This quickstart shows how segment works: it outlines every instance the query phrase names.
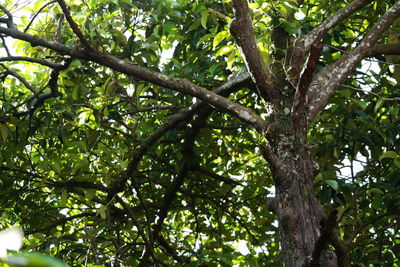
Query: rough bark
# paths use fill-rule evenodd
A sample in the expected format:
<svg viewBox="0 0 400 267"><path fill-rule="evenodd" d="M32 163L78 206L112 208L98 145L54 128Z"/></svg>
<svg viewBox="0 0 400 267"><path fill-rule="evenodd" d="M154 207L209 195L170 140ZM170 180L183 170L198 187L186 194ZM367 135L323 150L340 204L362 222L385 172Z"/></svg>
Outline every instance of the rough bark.
<svg viewBox="0 0 400 267"><path fill-rule="evenodd" d="M320 236L320 222L323 217L322 207L316 199L313 189L314 179L318 171L318 167L314 161L310 158L309 151L306 145L296 140L303 140L298 136L294 136L296 132L276 133L279 138L277 142L273 144L271 150L264 149L264 157L270 162L271 168L276 184L276 195L275 199L269 201L270 209L275 211L278 217L281 240L282 251L288 252L283 254L285 266L308 266L316 244ZM322 254L321 261L329 262ZM287 137L282 138L283 134Z"/></svg>

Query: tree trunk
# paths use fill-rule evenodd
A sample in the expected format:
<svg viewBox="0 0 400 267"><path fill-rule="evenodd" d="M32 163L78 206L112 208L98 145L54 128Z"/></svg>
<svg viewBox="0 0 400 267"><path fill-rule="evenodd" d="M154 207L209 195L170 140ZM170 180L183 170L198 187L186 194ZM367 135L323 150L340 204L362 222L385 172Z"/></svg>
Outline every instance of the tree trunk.
<svg viewBox="0 0 400 267"><path fill-rule="evenodd" d="M301 266L306 260L306 258L311 256L315 245L320 234L320 222L323 214L320 204L317 202L313 192L313 182L315 175L315 168L312 161L308 156L308 154L304 149L301 151L297 151L295 155L290 159L285 160L284 167L286 170L281 178L282 173L276 175L281 182L276 185L277 212L281 237L282 250L291 253L284 253L284 261L286 266Z"/></svg>
<svg viewBox="0 0 400 267"><path fill-rule="evenodd" d="M296 125L291 121L286 120L277 122L278 127L273 126L270 128L275 128L268 133L267 139L272 148L269 152L267 147L264 156L270 164L270 166L276 185L276 197L268 202L268 207L277 214L278 218L281 241L281 245L283 253L285 266L337 266L336 259L336 255L332 252L325 251L318 254L319 260L312 259L317 242L321 235L321 228L320 223L324 216L321 204L316 199L313 188L315 176L318 174L318 164L311 159L306 140L307 127L305 125L304 121L299 121Z"/></svg>

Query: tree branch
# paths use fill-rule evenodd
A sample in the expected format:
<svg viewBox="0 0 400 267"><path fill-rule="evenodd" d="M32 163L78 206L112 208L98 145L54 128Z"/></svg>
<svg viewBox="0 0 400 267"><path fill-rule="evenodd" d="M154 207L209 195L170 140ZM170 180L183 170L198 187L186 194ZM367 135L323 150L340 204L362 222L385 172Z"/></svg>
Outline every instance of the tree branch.
<svg viewBox="0 0 400 267"><path fill-rule="evenodd" d="M154 260L155 262L159 261L155 253L154 254L154 249L152 244L147 237L144 230L141 226L137 220L135 215L128 205L126 204L124 200L117 195L115 196L117 200L122 206L137 229L138 232L144 241L147 248L146 251Z"/></svg>
<svg viewBox="0 0 400 267"><path fill-rule="evenodd" d="M364 6L372 2L374 0L355 0L348 5L340 9L332 16L328 18L321 23L315 28L311 32L304 36L304 48L310 48L315 42L319 42L325 33L329 30L336 26L356 11L360 9Z"/></svg>
<svg viewBox="0 0 400 267"><path fill-rule="evenodd" d="M383 214L380 215L362 224L359 224L353 232L350 237L348 237L345 241L344 240L345 244L350 244L362 230L370 225L374 224L376 222L385 217L396 215L398 215L398 214L397 210L396 212L390 212Z"/></svg>
<svg viewBox="0 0 400 267"><path fill-rule="evenodd" d="M311 47L309 56L306 62L297 85L292 108L292 115L293 125L296 127L304 127L303 123L299 123L301 122L304 116L304 109L307 104L307 90L312 80L316 65L323 48L322 44L312 45Z"/></svg>
<svg viewBox="0 0 400 267"><path fill-rule="evenodd" d="M97 50L88 50L81 47L70 47L55 41L51 41L35 36L23 33L17 30L12 30L4 27L0 27L0 32L17 39L26 41L33 45L45 47L60 53L69 55L74 58L79 58L94 62L133 77L137 79L147 81L154 84L180 92L184 94L193 96L202 100L217 108L238 118L251 126L261 132L264 127L265 122L252 110L229 100L191 82L181 78L172 78L168 76L134 64L103 53Z"/></svg>
<svg viewBox="0 0 400 267"><path fill-rule="evenodd" d="M230 178L219 175L199 165L195 165L194 167L193 165L193 170L198 172L199 173L214 179L221 182L234 186L239 186L243 184Z"/></svg>
<svg viewBox="0 0 400 267"><path fill-rule="evenodd" d="M254 32L251 19L249 15L249 10L247 0L233 0L233 5L235 13L235 19L229 24L230 31L239 47L241 48L242 55L252 79L255 83L261 97L266 101L274 101L277 97L275 79L275 77L268 72L259 52L254 35Z"/></svg>
<svg viewBox="0 0 400 267"><path fill-rule="evenodd" d="M396 2L379 20L365 36L357 47L351 52L324 69L314 77L314 78L309 89L309 95L312 99L309 98L308 122L311 122L314 118L326 105L330 98L335 92L340 83L344 81L352 70L361 62L361 60L367 56L371 48L382 35L400 13L400 2Z"/></svg>
<svg viewBox="0 0 400 267"><path fill-rule="evenodd" d="M320 41L323 36L326 32L334 27L340 23L356 11L360 9L364 6L373 1L371 0L356 0L348 5L340 9L332 16L328 18L307 34L302 36L297 39L294 45L293 52L290 58L289 62L289 66L288 75L290 82L294 85L298 84L298 80L300 79L300 74L302 70L303 63L305 62L310 50L313 45L317 45Z"/></svg>
<svg viewBox="0 0 400 267"><path fill-rule="evenodd" d="M175 128L180 123L189 121L195 113L206 113L211 111L213 108L206 103L207 102L199 101L189 107L182 109L178 112L170 116L164 124L162 125L155 131L144 141L143 141L139 147L135 148L131 159L124 174L121 176L120 180L115 183L112 194L115 194L122 191L127 180L130 179L136 170L142 158L155 143L171 129ZM246 70L241 70L230 77L227 81L213 92L222 96L227 96L231 92L244 86L252 86L250 76Z"/></svg>

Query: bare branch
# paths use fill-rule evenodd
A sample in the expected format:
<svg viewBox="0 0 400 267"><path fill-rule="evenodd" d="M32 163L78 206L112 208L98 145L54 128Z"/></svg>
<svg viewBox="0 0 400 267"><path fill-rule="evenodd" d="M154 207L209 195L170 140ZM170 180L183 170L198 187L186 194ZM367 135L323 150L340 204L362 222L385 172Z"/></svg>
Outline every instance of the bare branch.
<svg viewBox="0 0 400 267"><path fill-rule="evenodd" d="M361 233L362 230L372 225L376 222L383 218L395 215L399 215L397 211L391 211L393 212L388 212L375 217L361 224L357 225L350 237L349 237L343 242L348 245L352 243L359 233Z"/></svg>
<svg viewBox="0 0 400 267"><path fill-rule="evenodd" d="M23 116L27 114L33 114L35 110L44 104L45 100L49 99L50 98L57 97L59 94L58 88L57 84L60 71L65 69L69 66L72 61L72 59L68 59L65 63L60 65L53 69L50 75L50 78L47 85L45 86L40 90L34 93L33 97L29 99L21 104L9 110L17 109L20 106L26 103L33 102L31 101L36 100L31 108L26 111L21 112L13 114L14 116L18 117ZM50 88L50 92L42 94L41 94L47 86L48 87Z"/></svg>
<svg viewBox="0 0 400 267"><path fill-rule="evenodd" d="M126 170L126 174L122 178L121 183L116 190L121 191L127 179L129 179L137 168L139 163L143 157L154 144L167 132L171 129L175 128L178 124L182 122L189 121L195 113L210 112L206 111L212 108L204 102L200 101L191 106L183 109L169 117L166 122L162 125L147 138L140 146L136 148ZM247 84L251 81L250 77L247 71L243 70L231 76L229 80L214 91L214 92L223 96L229 94L232 90L237 89Z"/></svg>
<svg viewBox="0 0 400 267"><path fill-rule="evenodd" d="M91 49L92 47L90 43L86 38L81 31L78 26L72 18L67 6L64 1L65 0L57 0L65 16L65 17L69 24L71 28L75 34L79 39L85 48Z"/></svg>
<svg viewBox="0 0 400 267"><path fill-rule="evenodd" d="M243 184L239 182L228 177L225 177L216 173L213 172L201 166L198 165L196 166L197 165L193 166L193 170L197 171L199 173L214 179L221 182L234 186L239 186Z"/></svg>
<svg viewBox="0 0 400 267"><path fill-rule="evenodd" d="M233 0L233 4L235 12L235 19L230 24L229 28L236 42L242 51L242 55L252 79L255 83L259 93L262 98L267 101L274 101L277 97L275 80L274 76L269 73L262 59L256 44L252 22L249 14L249 10L247 0Z"/></svg>
<svg viewBox="0 0 400 267"><path fill-rule="evenodd" d="M192 127L187 129L184 136L184 143L182 149L183 159L180 165L179 171L174 179L168 187L164 195L162 203L157 215L157 220L154 224L152 233L151 233L153 240L158 240L158 238L165 220L171 208L172 204L175 200L178 192L183 184L184 180L188 174L192 166L192 159L194 155L193 151L195 139L201 127L205 122L208 117L211 113L210 111L200 115L193 123ZM148 252L143 257L139 266L145 266L148 262Z"/></svg>
<svg viewBox="0 0 400 267"><path fill-rule="evenodd" d="M141 236L145 243L147 248L146 251L157 263L158 261L157 256L155 255L153 246L152 244L147 237L144 230L136 218L135 214L133 212L129 206L122 198L117 195L115 196L117 200L120 204L121 204L128 215L131 219L133 224L135 225L140 236Z"/></svg>
<svg viewBox="0 0 400 267"><path fill-rule="evenodd" d="M265 160L269 163L271 171L275 174L273 179L280 179L280 177L285 177L281 174L284 173L286 167L284 163L272 150L270 146L266 144L262 144L260 147L261 149L261 153ZM275 180L276 184L279 185L284 181L281 180Z"/></svg>
<svg viewBox="0 0 400 267"><path fill-rule="evenodd" d="M340 83L344 81L352 70L361 62L361 60L367 56L371 48L382 35L400 13L400 1L394 4L379 20L366 35L354 50L323 70L315 76L309 90L309 101L308 122L311 122L314 118L326 105L330 98L335 92Z"/></svg>

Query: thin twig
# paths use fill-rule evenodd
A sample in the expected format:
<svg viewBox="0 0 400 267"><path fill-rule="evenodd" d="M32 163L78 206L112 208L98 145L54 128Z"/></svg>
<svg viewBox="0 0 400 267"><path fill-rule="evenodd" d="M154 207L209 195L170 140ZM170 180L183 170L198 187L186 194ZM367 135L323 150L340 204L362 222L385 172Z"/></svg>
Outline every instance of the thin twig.
<svg viewBox="0 0 400 267"><path fill-rule="evenodd" d="M92 47L90 43L83 34L81 30L80 30L78 26L72 18L68 8L64 1L65 0L57 0L71 28L76 35L84 46L89 49L92 49Z"/></svg>
<svg viewBox="0 0 400 267"><path fill-rule="evenodd" d="M42 6L34 15L31 19L28 24L25 28L23 32L26 33L33 22L37 16L41 13L43 9L47 7L49 5L53 3L56 3L56 0L54 0Z"/></svg>
<svg viewBox="0 0 400 267"><path fill-rule="evenodd" d="M380 99L387 101L400 101L400 97L389 98L383 97L376 93L368 91L355 87L347 85L340 85L343 87L348 88L354 90L360 91L365 93L366 94L370 94L375 96L379 98Z"/></svg>

